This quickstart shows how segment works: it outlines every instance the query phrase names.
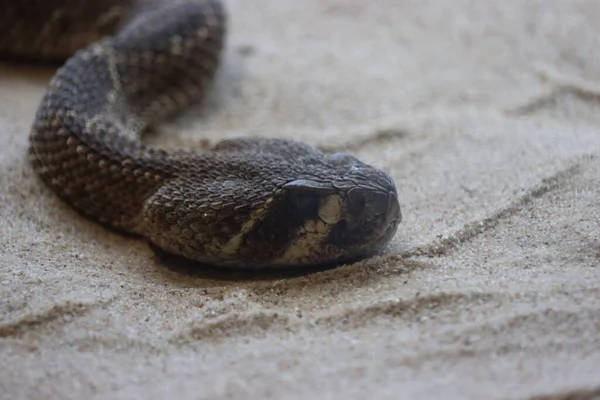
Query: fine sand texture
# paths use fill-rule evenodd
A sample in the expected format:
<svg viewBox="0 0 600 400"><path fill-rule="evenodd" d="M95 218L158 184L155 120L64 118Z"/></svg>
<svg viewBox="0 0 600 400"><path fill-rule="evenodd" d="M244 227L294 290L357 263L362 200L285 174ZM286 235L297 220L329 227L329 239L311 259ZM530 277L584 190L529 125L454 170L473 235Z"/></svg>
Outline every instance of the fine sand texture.
<svg viewBox="0 0 600 400"><path fill-rule="evenodd" d="M0 399L9 399L513 399L591 399L600 397L600 23L600 3L596 0L426 0L343 0L267 1L227 0L231 26L223 65L205 102L162 126L147 140L168 147L202 148L226 137L249 135L297 138L329 151L346 151L390 172L398 185L404 219L385 255L333 269L253 276L211 270L196 272L197 265L155 254L143 240L113 232L77 214L37 179L27 159L28 130L53 68L0 64Z"/></svg>

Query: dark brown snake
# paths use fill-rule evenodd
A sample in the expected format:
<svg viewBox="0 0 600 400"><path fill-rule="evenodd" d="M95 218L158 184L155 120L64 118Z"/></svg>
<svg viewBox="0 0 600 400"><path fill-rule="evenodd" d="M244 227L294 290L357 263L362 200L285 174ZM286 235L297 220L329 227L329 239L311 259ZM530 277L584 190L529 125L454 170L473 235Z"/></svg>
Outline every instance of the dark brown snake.
<svg viewBox="0 0 600 400"><path fill-rule="evenodd" d="M89 218L117 229L143 236L162 250L204 263L238 267L266 268L337 263L372 255L386 245L394 235L402 218L396 188L390 176L346 153L325 154L311 146L293 140L249 137L223 140L207 151L166 150L142 143L143 131L202 98L218 67L224 45L227 19L224 7L219 0L153 0L142 2L131 0L0 0L0 54L4 57L64 62L49 84L37 110L30 135L30 155L35 171L62 199Z"/></svg>

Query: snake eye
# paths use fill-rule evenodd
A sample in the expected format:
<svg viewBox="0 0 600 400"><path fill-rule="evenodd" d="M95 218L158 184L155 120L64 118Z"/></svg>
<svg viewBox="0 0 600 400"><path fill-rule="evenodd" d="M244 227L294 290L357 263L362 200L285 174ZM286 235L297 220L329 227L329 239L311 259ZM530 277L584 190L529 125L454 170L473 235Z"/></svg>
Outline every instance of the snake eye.
<svg viewBox="0 0 600 400"><path fill-rule="evenodd" d="M333 193L333 186L329 183L325 182L321 182L305 179L300 179L289 182L283 186L287 193L288 198L291 205L298 209L301 215L306 216L314 217L317 215L320 205L320 199L329 194Z"/></svg>
<svg viewBox="0 0 600 400"><path fill-rule="evenodd" d="M319 199L317 194L313 192L293 191L289 193L289 199L293 207L299 210L300 214L306 216L313 216L317 214L319 207Z"/></svg>

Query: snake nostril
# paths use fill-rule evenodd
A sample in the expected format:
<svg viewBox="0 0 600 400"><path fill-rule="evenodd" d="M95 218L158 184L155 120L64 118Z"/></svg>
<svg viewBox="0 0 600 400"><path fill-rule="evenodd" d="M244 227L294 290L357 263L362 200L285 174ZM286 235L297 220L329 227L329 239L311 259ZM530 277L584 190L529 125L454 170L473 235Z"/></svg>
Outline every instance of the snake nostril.
<svg viewBox="0 0 600 400"><path fill-rule="evenodd" d="M370 191L365 194L367 207L370 213L374 215L381 215L386 213L388 209L389 203L389 194L377 191Z"/></svg>

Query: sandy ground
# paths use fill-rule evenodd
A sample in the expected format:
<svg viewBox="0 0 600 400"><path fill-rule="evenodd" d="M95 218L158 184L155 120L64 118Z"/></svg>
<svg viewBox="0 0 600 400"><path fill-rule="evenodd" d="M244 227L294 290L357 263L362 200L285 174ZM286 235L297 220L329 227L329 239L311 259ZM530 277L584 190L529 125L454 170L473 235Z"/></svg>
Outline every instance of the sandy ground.
<svg viewBox="0 0 600 400"><path fill-rule="evenodd" d="M589 399L600 396L600 3L594 0L469 1L465 0L396 1L329 0L253 2L230 0L231 30L224 64L206 104L163 126L155 141L166 146L191 146L229 136L250 135L295 137L330 150L349 151L391 173L399 187L404 220L386 255L332 270L293 276L252 277L218 273L190 274L157 258L144 242L106 230L72 211L36 178L26 159L27 131L52 69L0 65L0 399L180 399L250 398Z"/></svg>

